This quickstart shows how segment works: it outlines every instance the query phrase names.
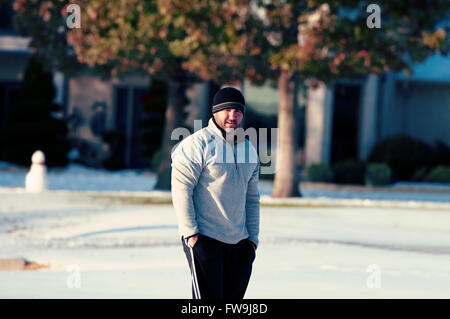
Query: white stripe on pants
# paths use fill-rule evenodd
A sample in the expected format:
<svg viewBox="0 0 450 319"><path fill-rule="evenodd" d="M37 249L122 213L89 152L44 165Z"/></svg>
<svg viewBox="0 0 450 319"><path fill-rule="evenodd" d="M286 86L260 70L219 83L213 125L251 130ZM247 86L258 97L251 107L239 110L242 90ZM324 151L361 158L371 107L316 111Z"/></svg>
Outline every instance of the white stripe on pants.
<svg viewBox="0 0 450 319"><path fill-rule="evenodd" d="M197 299L201 299L200 289L199 288L196 271L195 264L193 248L188 244L188 240L185 239L185 243L188 248L189 248L191 256L191 265L192 265L191 269L191 273L192 281L194 289L194 294L196 298Z"/></svg>

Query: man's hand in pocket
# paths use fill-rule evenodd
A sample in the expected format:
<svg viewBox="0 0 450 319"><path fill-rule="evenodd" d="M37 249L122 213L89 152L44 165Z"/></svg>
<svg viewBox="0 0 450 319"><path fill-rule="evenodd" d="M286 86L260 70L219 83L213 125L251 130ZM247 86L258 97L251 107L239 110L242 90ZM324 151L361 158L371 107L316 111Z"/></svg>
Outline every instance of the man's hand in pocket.
<svg viewBox="0 0 450 319"><path fill-rule="evenodd" d="M199 234L198 236L198 234L190 237L189 236L188 243L190 247L194 247L194 246L196 243L198 239Z"/></svg>

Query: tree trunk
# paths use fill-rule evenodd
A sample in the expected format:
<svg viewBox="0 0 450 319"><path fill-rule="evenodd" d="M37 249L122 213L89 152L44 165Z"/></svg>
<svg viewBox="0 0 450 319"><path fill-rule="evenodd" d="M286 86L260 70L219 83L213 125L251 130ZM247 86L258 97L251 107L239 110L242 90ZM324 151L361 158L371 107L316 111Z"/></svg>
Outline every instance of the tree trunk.
<svg viewBox="0 0 450 319"><path fill-rule="evenodd" d="M278 79L279 102L278 117L278 126L279 130L278 137L278 142L276 156L276 170L274 182L274 187L271 197L300 197L301 195L298 186L296 155L296 148L297 144L296 137L296 101L298 85L297 80L292 72L282 71Z"/></svg>
<svg viewBox="0 0 450 319"><path fill-rule="evenodd" d="M171 190L171 153L173 146L179 141L177 140L171 141L171 135L174 129L180 127L185 127L184 122L184 109L186 102L186 97L187 81L181 80L171 80L168 84L168 105L165 114L165 122L163 135L161 143L161 161L158 170L158 178L155 189L162 190Z"/></svg>

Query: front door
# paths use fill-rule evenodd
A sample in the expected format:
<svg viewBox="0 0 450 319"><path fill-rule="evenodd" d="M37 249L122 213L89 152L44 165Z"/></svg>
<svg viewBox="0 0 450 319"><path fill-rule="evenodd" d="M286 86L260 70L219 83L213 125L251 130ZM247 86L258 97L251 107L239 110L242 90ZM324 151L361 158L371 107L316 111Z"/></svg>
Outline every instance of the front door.
<svg viewBox="0 0 450 319"><path fill-rule="evenodd" d="M334 95L332 137L331 155L330 162L333 163L349 159L354 159L355 161L358 157L358 137L360 98L361 88L357 85L347 85L339 84L335 86Z"/></svg>

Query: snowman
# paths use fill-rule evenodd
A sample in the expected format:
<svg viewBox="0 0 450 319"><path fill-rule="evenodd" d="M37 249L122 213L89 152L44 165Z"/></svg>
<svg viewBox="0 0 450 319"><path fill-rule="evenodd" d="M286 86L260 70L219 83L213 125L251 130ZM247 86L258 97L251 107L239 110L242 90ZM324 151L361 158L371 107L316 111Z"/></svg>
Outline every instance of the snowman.
<svg viewBox="0 0 450 319"><path fill-rule="evenodd" d="M45 164L45 156L43 152L38 150L33 153L32 158L32 164L29 171L26 176L25 183L25 187L28 192L38 193L47 190L48 185L47 174L47 170Z"/></svg>

